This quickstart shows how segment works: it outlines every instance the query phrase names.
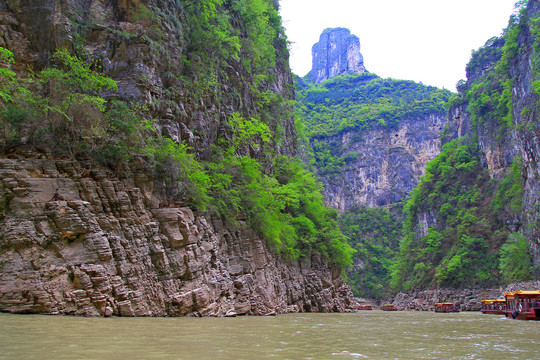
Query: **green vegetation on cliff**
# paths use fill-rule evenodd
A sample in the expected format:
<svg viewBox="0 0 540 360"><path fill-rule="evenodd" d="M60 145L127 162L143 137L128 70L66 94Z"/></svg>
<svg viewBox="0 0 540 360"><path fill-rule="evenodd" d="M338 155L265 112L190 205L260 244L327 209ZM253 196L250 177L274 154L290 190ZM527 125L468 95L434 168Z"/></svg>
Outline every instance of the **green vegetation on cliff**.
<svg viewBox="0 0 540 360"><path fill-rule="evenodd" d="M348 282L356 296L370 298L381 298L389 294L388 284L390 277L390 270L399 245L399 240L401 236L402 222L397 214L401 213L401 209L397 208L392 211L381 209L357 206L339 216L339 223L344 233L349 239L349 243L357 251L353 256L353 268L348 271Z"/></svg>
<svg viewBox="0 0 540 360"><path fill-rule="evenodd" d="M531 279L534 273L526 240L518 230L521 223L523 186L521 158L516 157L501 177L491 179L487 170L481 163L482 156L479 141L479 132L488 130L495 141L502 147L509 131L520 131L513 120L515 101L511 91L516 80L515 69L516 59L527 51L526 42L531 33L537 36L537 19L530 19L524 7L518 17L513 17L501 38L490 39L483 48L475 51L467 68L468 82L458 84L460 93L452 98L452 106L465 108L472 118L471 131L466 137L446 143L440 155L428 164L425 174L417 188L413 190L405 208L404 234L400 244L400 250L392 269L391 284L394 290L407 290L439 286L462 287L476 285L494 285L515 281ZM538 43L534 40L532 59L537 57ZM528 124L530 131L536 124ZM536 78L531 79L533 89Z"/></svg>
<svg viewBox="0 0 540 360"><path fill-rule="evenodd" d="M117 98L117 82L100 73L99 61L92 60L84 49L84 23L71 53L65 50L57 51L51 59L51 65L40 71L17 74L12 70L13 56L10 51L0 48L0 127L0 152L6 153L24 150L51 157L67 157L84 161L87 166L107 166L119 172L123 171L133 157L141 159L164 187L168 204L187 205L215 212L228 221L244 222L270 242L278 252L293 259L310 258L314 251L344 268L350 265L353 252L337 224L337 212L324 206L320 182L291 154L280 154L279 150L283 135L283 123L293 119L287 93L270 91L278 73L279 61L286 61L286 41L280 19L272 0L208 0L199 2L178 1L181 19L174 18L170 11L140 5L126 16L143 30L139 34L113 33L121 38L142 37L157 59L161 56L169 70L165 78L164 96L150 104L130 103ZM197 152L185 143L178 143L163 134L160 119L153 119L154 109L169 106L175 111L179 101L195 104L193 108L220 123L211 147ZM166 58L164 24L188 39L182 59ZM194 135L200 138L205 135L202 131Z"/></svg>
<svg viewBox="0 0 540 360"><path fill-rule="evenodd" d="M454 140L444 145L442 153L429 163L419 185L413 190L405 208L404 236L401 241L399 255L392 269L392 286L397 289L409 290L436 286L485 285L491 285L498 282L497 252L507 234L503 226L499 225L490 206L494 185L490 180L488 171L480 165L477 149L458 140ZM424 221L437 225L421 230L420 217L429 217Z"/></svg>
<svg viewBox="0 0 540 360"><path fill-rule="evenodd" d="M375 74L363 73L362 74L337 76L318 84L312 83L304 79L297 78L297 90L298 103L296 109L296 115L301 122L307 150L318 174L330 181L341 177L348 164L355 162L362 154L344 149L341 139L337 135L346 132L351 132L354 139L362 139L364 133L374 128L391 129L397 127L402 120L421 118L431 115L446 115L446 104L451 95L450 91L439 89L410 81L378 78ZM348 272L349 282L356 296L380 298L388 294L389 270L398 247L401 230L400 209L390 212L383 209L371 209L358 206L339 216L340 227L357 253L353 255L354 268Z"/></svg>
<svg viewBox="0 0 540 360"><path fill-rule="evenodd" d="M462 140L453 140L443 146L443 150L439 156L429 163L420 184L413 190L405 208L404 236L401 241L399 254L392 268L391 286L397 290L407 290L439 286L454 287L477 285L495 285L507 281L516 281L529 279L533 273L526 244L520 234L512 234L501 219L520 212L522 187L520 174L521 164L517 159L500 183L490 179L488 170L480 165L478 148ZM425 221L435 225L422 230L421 218Z"/></svg>
<svg viewBox="0 0 540 360"><path fill-rule="evenodd" d="M337 76L318 84L298 80L299 91L297 112L308 130L307 135L312 138L324 138L352 130L360 131L376 127L395 127L401 119L418 117L428 114L445 114L447 109L446 104L452 92L410 81L380 78L374 74L362 73L361 74Z"/></svg>
<svg viewBox="0 0 540 360"><path fill-rule="evenodd" d="M311 149L311 155L318 172L321 176L338 176L344 166L350 161L354 161L358 154L350 153L344 156L338 156L342 151L340 142L335 140L332 136L349 131L354 131L356 136L361 138L363 132L373 128L395 128L402 119L412 119L431 114L445 115L447 109L446 104L451 95L450 91L442 90L411 81L388 79L383 79L373 74L361 73L362 74L337 76L318 84L307 82L301 79L297 79L298 97L298 104L296 108L296 114L301 120L305 129L305 135L310 139Z"/></svg>

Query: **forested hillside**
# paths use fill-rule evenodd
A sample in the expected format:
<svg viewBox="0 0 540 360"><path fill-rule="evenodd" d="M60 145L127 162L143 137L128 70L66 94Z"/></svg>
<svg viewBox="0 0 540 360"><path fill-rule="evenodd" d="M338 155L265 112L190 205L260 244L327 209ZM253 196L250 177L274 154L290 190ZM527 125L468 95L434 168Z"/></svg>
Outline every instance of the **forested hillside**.
<svg viewBox="0 0 540 360"><path fill-rule="evenodd" d="M188 20L187 26L160 8L151 9L142 4L128 10L126 16L141 27L117 36L147 41L154 52L164 53L165 34L159 24L181 27L190 40L183 59L169 59L169 70L160 81L167 81L162 98L148 103L134 103L117 98L118 82L100 73L102 63L85 50L85 37L92 25L82 21L76 29L72 51L58 50L49 58L45 69L26 75L12 71L17 67L11 51L2 48L3 81L2 98L2 152L12 152L21 147L30 147L51 156L75 158L88 157L93 163L109 166L117 170L135 156L143 156L164 184L166 201L182 203L214 211L230 219L243 214L254 229L274 243L277 250L295 258L308 256L314 248L342 265L349 264L350 255L332 212L324 207L317 180L289 153L280 154L284 142L283 135L286 118L291 116L288 101L282 94L268 89L278 76L276 61L286 59L286 43L279 16L271 1L236 1L225 5L220 1L207 1L197 5L183 6L181 14ZM196 133L178 143L161 129L163 120L153 118L151 108L169 106L168 111L176 113L174 99L188 95L203 106L206 101L220 107L247 98L253 104L241 106L235 112L225 111L212 145L205 148L188 146L207 143L203 133ZM227 84L240 79L227 73L232 65L254 82L249 88L243 89ZM151 81L141 74L141 81Z"/></svg>
<svg viewBox="0 0 540 360"><path fill-rule="evenodd" d="M397 290L407 290L440 286L453 287L465 287L475 285L489 286L535 278L539 275L531 260L537 259L538 238L534 236L538 230L538 175L537 171L540 95L540 24L538 0L518 3L520 10L511 20L508 27L500 38L490 39L485 46L474 53L467 67L468 80L459 84L459 93L452 98L450 111L456 121L445 133L443 150L439 156L428 164L425 175L405 206L405 221L399 254L392 270L392 287Z"/></svg>

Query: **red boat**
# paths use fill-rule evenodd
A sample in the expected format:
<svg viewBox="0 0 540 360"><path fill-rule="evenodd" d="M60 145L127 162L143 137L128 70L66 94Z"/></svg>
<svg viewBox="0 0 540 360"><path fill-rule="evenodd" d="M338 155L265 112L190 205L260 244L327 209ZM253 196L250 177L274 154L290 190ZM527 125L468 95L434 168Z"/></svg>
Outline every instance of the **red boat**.
<svg viewBox="0 0 540 360"><path fill-rule="evenodd" d="M505 315L509 318L524 320L540 320L540 289L535 291L519 291L505 294L506 304L506 310Z"/></svg>
<svg viewBox="0 0 540 360"><path fill-rule="evenodd" d="M381 306L381 310L386 311L397 311L397 310L393 304L385 304Z"/></svg>
<svg viewBox="0 0 540 360"><path fill-rule="evenodd" d="M437 312L451 313L452 312L458 312L460 311L458 306L451 302L446 302L444 303L437 303L436 302L434 311Z"/></svg>
<svg viewBox="0 0 540 360"><path fill-rule="evenodd" d="M506 312L506 300L504 299L484 299L486 300L482 300L482 305L481 312L484 314L505 314Z"/></svg>

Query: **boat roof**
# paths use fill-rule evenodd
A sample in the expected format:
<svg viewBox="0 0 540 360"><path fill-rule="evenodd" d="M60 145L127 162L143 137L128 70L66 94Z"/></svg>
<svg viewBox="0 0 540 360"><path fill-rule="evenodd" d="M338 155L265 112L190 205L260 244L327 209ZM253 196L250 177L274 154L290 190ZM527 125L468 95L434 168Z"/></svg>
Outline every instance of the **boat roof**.
<svg viewBox="0 0 540 360"><path fill-rule="evenodd" d="M438 306L449 305L454 305L454 303L452 302L446 302L442 303L437 303L434 305Z"/></svg>
<svg viewBox="0 0 540 360"><path fill-rule="evenodd" d="M518 291L513 294L516 296L540 296L540 290L536 290L532 291Z"/></svg>
<svg viewBox="0 0 540 360"><path fill-rule="evenodd" d="M534 297L540 297L540 290L527 291L525 290L522 290L518 291L506 293L505 294L505 298L511 299L515 297L525 297L529 296Z"/></svg>

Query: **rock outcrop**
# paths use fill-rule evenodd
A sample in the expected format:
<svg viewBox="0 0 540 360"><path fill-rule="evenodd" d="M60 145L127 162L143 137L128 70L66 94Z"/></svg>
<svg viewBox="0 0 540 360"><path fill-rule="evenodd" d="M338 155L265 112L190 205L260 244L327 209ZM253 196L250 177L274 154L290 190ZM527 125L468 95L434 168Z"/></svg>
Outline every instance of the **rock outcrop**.
<svg viewBox="0 0 540 360"><path fill-rule="evenodd" d="M63 314L92 316L228 316L245 314L260 315L310 311L327 312L352 310L354 301L349 287L343 283L339 270L332 267L315 254L312 258L301 262L289 261L279 256L255 233L240 224L231 226L224 220L210 214L171 204L160 204L153 191L153 179L142 171L136 171L121 180L104 170L91 170L74 161L1 157L0 165L0 312Z"/></svg>
<svg viewBox="0 0 540 360"><path fill-rule="evenodd" d="M445 116L431 114L424 118L404 119L400 121L397 129L377 128L365 131L349 131L326 140L331 143L337 143L336 147L340 149L338 156L346 158L346 164L342 172L335 176L323 176L322 180L325 188L325 197L328 205L341 211L346 211L355 205L359 204L370 207L383 207L398 202L407 197L409 193L417 184L424 172L426 164L440 153L440 134L447 120Z"/></svg>
<svg viewBox="0 0 540 360"><path fill-rule="evenodd" d="M337 75L346 74L350 74L366 72L362 55L360 52L360 41L358 37L351 34L349 30L344 28L328 28L323 31L320 36L319 42L313 45L312 50L312 69L310 74L311 80L318 83L331 78Z"/></svg>

